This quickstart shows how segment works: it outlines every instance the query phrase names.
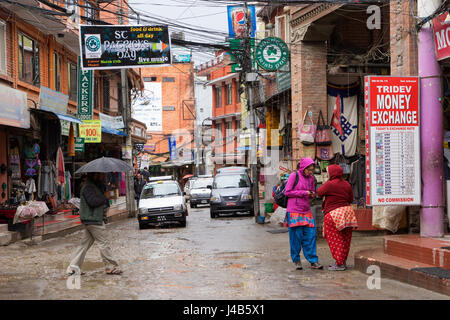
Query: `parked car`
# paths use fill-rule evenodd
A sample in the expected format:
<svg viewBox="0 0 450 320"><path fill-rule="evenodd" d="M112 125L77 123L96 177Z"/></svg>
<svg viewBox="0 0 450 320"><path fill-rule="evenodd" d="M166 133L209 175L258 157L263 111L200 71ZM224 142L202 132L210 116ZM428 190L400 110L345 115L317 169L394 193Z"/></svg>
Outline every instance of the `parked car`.
<svg viewBox="0 0 450 320"><path fill-rule="evenodd" d="M139 203L138 220L140 229L147 225L162 225L176 223L184 227L186 226L186 217L188 214L184 194L181 190L178 182L171 180L160 180L158 181L150 182L145 185L142 191Z"/></svg>
<svg viewBox="0 0 450 320"><path fill-rule="evenodd" d="M186 201L190 200L190 191L192 186L194 182L197 178L196 177L192 177L185 183L184 187L185 197Z"/></svg>
<svg viewBox="0 0 450 320"><path fill-rule="evenodd" d="M250 175L250 168L246 167L237 166L233 166L231 167L225 167L217 169L216 174L235 173L245 173L248 175Z"/></svg>
<svg viewBox="0 0 450 320"><path fill-rule="evenodd" d="M212 185L213 181L213 178L200 178L200 177L195 180L194 181L190 190L190 206L191 208L195 208L200 204L209 204L211 195L211 189L207 189L208 185Z"/></svg>
<svg viewBox="0 0 450 320"><path fill-rule="evenodd" d="M247 170L227 170L219 172L214 178L212 186L210 186L211 190L210 207L210 214L211 218L215 218L221 213L248 212L253 215L254 210L252 196L252 190L251 181Z"/></svg>

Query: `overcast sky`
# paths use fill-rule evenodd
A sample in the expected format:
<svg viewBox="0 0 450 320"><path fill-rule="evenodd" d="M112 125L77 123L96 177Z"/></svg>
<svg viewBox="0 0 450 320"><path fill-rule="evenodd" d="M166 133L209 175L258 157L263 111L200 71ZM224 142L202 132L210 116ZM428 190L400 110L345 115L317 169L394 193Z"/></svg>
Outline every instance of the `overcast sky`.
<svg viewBox="0 0 450 320"><path fill-rule="evenodd" d="M199 0L130 0L130 5L139 13L146 14L151 16L168 18L168 24L170 25L171 20L183 25L189 25L195 28L212 30L208 35L199 35L194 31L185 30L185 34L186 40L192 40L206 42L225 40L218 32L228 33L227 8L225 4L220 4ZM196 65L203 62L211 60L214 56L199 52L193 52L193 59ZM149 19L147 16L142 19Z"/></svg>

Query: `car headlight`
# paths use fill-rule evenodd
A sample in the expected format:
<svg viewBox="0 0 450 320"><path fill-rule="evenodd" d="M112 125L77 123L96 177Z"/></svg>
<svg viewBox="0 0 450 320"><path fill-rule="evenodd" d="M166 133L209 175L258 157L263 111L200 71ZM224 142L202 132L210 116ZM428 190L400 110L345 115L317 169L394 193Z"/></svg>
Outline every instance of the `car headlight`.
<svg viewBox="0 0 450 320"><path fill-rule="evenodd" d="M245 201L253 199L251 198L253 197L249 194L242 194L241 197L241 201Z"/></svg>
<svg viewBox="0 0 450 320"><path fill-rule="evenodd" d="M221 200L220 196L212 196L210 199L211 202L221 202Z"/></svg>
<svg viewBox="0 0 450 320"><path fill-rule="evenodd" d="M183 208L182 204L176 204L178 205L174 205L174 210L178 210L176 211L181 210L183 209Z"/></svg>
<svg viewBox="0 0 450 320"><path fill-rule="evenodd" d="M144 214L148 212L148 209L146 208L140 208L139 210L139 214Z"/></svg>

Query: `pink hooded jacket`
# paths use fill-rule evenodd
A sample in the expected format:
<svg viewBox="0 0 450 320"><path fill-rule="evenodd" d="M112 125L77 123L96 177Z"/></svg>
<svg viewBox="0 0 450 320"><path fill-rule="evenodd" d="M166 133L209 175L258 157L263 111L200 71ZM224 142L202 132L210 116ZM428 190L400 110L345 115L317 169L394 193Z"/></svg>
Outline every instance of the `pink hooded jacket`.
<svg viewBox="0 0 450 320"><path fill-rule="evenodd" d="M295 182L296 176L295 171L290 175L285 189L285 195L288 197L287 212L306 213L311 211L310 206L310 198L307 191L314 192L315 190L314 175L305 176L303 172L305 168L315 163L311 158L303 158L300 163L300 166L297 172L299 176L297 186L293 187Z"/></svg>

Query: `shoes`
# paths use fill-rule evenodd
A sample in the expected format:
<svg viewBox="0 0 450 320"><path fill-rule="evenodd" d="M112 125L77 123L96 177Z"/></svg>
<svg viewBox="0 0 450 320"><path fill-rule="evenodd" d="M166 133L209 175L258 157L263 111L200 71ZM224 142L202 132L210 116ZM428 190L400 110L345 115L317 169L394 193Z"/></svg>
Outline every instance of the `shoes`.
<svg viewBox="0 0 450 320"><path fill-rule="evenodd" d="M317 263L311 263L311 269L323 269L323 266L320 264L316 262Z"/></svg>
<svg viewBox="0 0 450 320"><path fill-rule="evenodd" d="M346 266L345 264L341 265L334 264L332 265L328 268L328 270L333 271L344 271L346 270Z"/></svg>
<svg viewBox="0 0 450 320"><path fill-rule="evenodd" d="M294 263L296 267L297 270L302 270L303 268L301 262L302 261L299 261Z"/></svg>

